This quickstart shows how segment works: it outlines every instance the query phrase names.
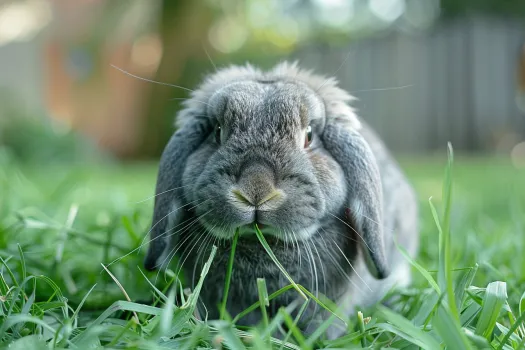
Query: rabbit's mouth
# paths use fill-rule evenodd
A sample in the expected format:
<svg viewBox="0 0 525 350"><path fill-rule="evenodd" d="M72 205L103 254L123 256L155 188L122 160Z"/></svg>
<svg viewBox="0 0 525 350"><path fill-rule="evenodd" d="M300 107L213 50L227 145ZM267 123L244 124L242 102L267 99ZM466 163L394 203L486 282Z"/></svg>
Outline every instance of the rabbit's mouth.
<svg viewBox="0 0 525 350"><path fill-rule="evenodd" d="M278 227L270 225L257 223L258 228L263 234L263 235L272 240L275 239L282 241L294 241L298 240L301 241L308 238L315 233L319 229L319 225L315 224L309 227L295 231L282 230ZM257 241L258 240L254 226L254 223L250 223L239 227L239 233L241 239L253 240Z"/></svg>
<svg viewBox="0 0 525 350"><path fill-rule="evenodd" d="M250 223L252 224L247 224L239 227L239 233L241 237L247 237L251 236L256 237L256 232L254 226L255 223ZM262 233L266 235L267 234L273 235L277 231L273 227L268 225L257 223L256 223L259 229Z"/></svg>

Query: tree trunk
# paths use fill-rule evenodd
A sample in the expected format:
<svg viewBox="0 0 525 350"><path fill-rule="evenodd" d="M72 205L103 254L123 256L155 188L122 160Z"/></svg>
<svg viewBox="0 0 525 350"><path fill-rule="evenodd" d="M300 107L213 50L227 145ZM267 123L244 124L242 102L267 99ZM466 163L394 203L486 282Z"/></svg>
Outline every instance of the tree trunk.
<svg viewBox="0 0 525 350"><path fill-rule="evenodd" d="M180 80L186 62L198 53L203 50L203 45L206 41L208 29L212 19L211 11L203 1L184 0L184 1L163 0L162 12L159 31L161 38L163 50L162 58L155 79L160 82L175 84ZM160 154L166 142L173 131L174 113L178 103L174 102L173 98L187 97L189 93L185 90L158 84L154 84L150 90L141 121L143 126L142 139L139 144L140 148L137 152L138 157L154 157Z"/></svg>

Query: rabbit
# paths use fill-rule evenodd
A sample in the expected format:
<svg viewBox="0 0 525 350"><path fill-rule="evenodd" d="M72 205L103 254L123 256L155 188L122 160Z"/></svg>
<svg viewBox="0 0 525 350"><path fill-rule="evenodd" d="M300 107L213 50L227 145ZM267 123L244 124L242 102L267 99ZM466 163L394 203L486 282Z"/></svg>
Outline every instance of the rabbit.
<svg viewBox="0 0 525 350"><path fill-rule="evenodd" d="M275 255L295 282L302 285L315 295L323 295L336 303L345 318L354 317L358 310L376 305L394 286L403 287L410 283L410 265L396 247L394 240L412 256L418 253L418 209L415 191L381 140L367 124L358 118L350 103L354 98L338 86L338 81L300 68L297 63L282 62L267 72L249 65L226 67L208 76L184 103L176 118L176 131L164 150L160 161L149 246L144 263L150 271L166 265L176 254L187 284L193 288L214 244L218 250L199 295L208 319L218 319L233 236L238 228L240 233L235 255L226 311L233 317L258 300L257 278L265 278L269 294L290 283L267 254L254 233L254 223L258 225ZM312 300L304 310L298 325L307 335L330 315ZM269 302L268 315L273 316L283 307L300 302L299 292L290 290ZM254 326L262 319L258 309L238 320L238 325ZM328 339L337 337L345 332L344 324L336 319L326 332Z"/></svg>

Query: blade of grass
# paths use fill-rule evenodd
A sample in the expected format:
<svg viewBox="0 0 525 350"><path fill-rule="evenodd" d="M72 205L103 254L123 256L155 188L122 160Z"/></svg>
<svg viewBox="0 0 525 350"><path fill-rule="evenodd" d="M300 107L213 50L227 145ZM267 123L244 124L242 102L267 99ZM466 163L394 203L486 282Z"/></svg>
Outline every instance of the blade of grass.
<svg viewBox="0 0 525 350"><path fill-rule="evenodd" d="M467 350L471 349L470 344L460 325L458 320L455 319L450 310L447 303L442 300L433 318L432 326L450 349L459 350Z"/></svg>
<svg viewBox="0 0 525 350"><path fill-rule="evenodd" d="M519 303L519 308L518 308L520 316L525 313L525 292L524 292L521 297ZM518 329L518 330L521 334L521 335L525 340L525 325L521 325Z"/></svg>
<svg viewBox="0 0 525 350"><path fill-rule="evenodd" d="M270 348L271 350L271 344L267 339L263 339L259 330L259 329L255 328L251 328L249 331L251 336L251 343L252 349L265 349Z"/></svg>
<svg viewBox="0 0 525 350"><path fill-rule="evenodd" d="M66 222L64 226L60 231L56 248L54 263L55 266L61 263L65 244L67 240L68 230L72 227L78 212L79 208L77 204L73 204L70 208Z"/></svg>
<svg viewBox="0 0 525 350"><path fill-rule="evenodd" d="M463 301L467 288L471 285L476 274L479 266L476 262L475 266L463 273L461 278L457 279L456 285L454 289L456 297L456 305L458 305L460 310L462 305Z"/></svg>
<svg viewBox="0 0 525 350"><path fill-rule="evenodd" d="M516 320L516 322L510 327L508 332L505 335L499 344L499 346L496 350L503 350L506 344L509 340L513 334L515 334L516 331L521 324L525 325L525 313L522 313Z"/></svg>
<svg viewBox="0 0 525 350"><path fill-rule="evenodd" d="M275 316L272 319L268 327L262 330L262 335L263 339L265 339L273 334L274 331L282 324L283 320L283 315L279 312L277 312ZM291 314L299 305L299 299L296 299L293 301L285 307L284 308L287 313ZM283 343L279 339L278 344L279 344Z"/></svg>
<svg viewBox="0 0 525 350"><path fill-rule="evenodd" d="M175 304L175 290L172 289L168 295L168 299L164 306L163 312L161 316L159 331L156 338L158 339L168 333L174 316L174 310L176 309Z"/></svg>
<svg viewBox="0 0 525 350"><path fill-rule="evenodd" d="M441 350L441 346L430 334L415 326L408 320L402 316L381 305L377 305L377 313L383 318L391 324L378 324L376 327L395 334L427 350Z"/></svg>
<svg viewBox="0 0 525 350"><path fill-rule="evenodd" d="M470 326L471 323L476 319L479 314L481 310L481 306L475 302L473 302L465 308L462 312L461 316L460 317L460 324L464 327Z"/></svg>
<svg viewBox="0 0 525 350"><path fill-rule="evenodd" d="M124 295L127 301L130 302L132 301L126 291L122 285L114 275L106 268L104 264L101 263L101 265L104 269L109 275L117 285ZM136 323L139 324L139 319L137 314L135 313L137 312L133 312L135 319Z"/></svg>
<svg viewBox="0 0 525 350"><path fill-rule="evenodd" d="M326 302L323 302L318 298L316 297L303 286L299 284L297 286L310 298L312 299L319 305L332 314L340 320L346 325L348 324L341 315L338 315L336 310L337 308L334 304L330 306L326 305ZM243 318L245 316L259 307L261 306L260 301L257 301L234 317L231 323L237 323L239 319ZM282 294L289 290L295 288L291 284L286 286L271 294L267 299L272 300ZM329 302L328 298L327 302Z"/></svg>
<svg viewBox="0 0 525 350"><path fill-rule="evenodd" d="M186 326L188 321L192 316L197 304L200 292L202 288L205 279L208 273L213 260L215 256L218 248L214 245L212 248L210 255L201 272L200 278L196 286L193 291L178 309L176 309L176 315L174 316L172 326L170 330L165 336L170 338L176 336Z"/></svg>
<svg viewBox="0 0 525 350"><path fill-rule="evenodd" d="M435 311L437 307L438 303L440 299L440 296L434 293L429 290L429 292L425 292L421 301L418 305L417 314L413 317L412 321L415 325L420 326L427 324L431 318L431 316Z"/></svg>
<svg viewBox="0 0 525 350"><path fill-rule="evenodd" d="M292 318L285 310L284 308L280 308L278 313L282 313L283 319L289 330L289 334L291 332L298 343L301 348L307 350L311 348L306 344L306 340L302 333L297 326L298 320L304 311L304 310L308 304L308 300L305 300L299 312L298 316L295 321ZM288 338L288 334L284 341L286 342Z"/></svg>
<svg viewBox="0 0 525 350"><path fill-rule="evenodd" d="M267 287L266 286L265 279L263 278L258 278L257 281L259 300L263 323L264 327L267 328L269 324L269 321L267 313L266 307L269 307L269 303Z"/></svg>
<svg viewBox="0 0 525 350"><path fill-rule="evenodd" d="M131 328L135 325L135 323L134 319L130 319L126 324L113 338L105 347L110 348L113 346L115 346L125 333Z"/></svg>
<svg viewBox="0 0 525 350"><path fill-rule="evenodd" d="M234 317L232 321L234 324L238 322L238 320L242 318L251 312L257 309L261 305L260 301L257 301ZM272 300L280 295L293 288L294 288L292 284L286 286L271 294L268 298L268 300Z"/></svg>
<svg viewBox="0 0 525 350"><path fill-rule="evenodd" d="M490 342L496 322L501 310L507 299L506 282L495 282L489 283L486 290L480 315L476 327L475 333L484 337Z"/></svg>
<svg viewBox="0 0 525 350"><path fill-rule="evenodd" d="M158 295L164 302L168 302L168 297L162 292L151 282L140 268L138 265L137 267L139 271L147 282ZM183 302L184 304L184 301Z"/></svg>
<svg viewBox="0 0 525 350"><path fill-rule="evenodd" d="M237 228L233 238L227 269L226 274L224 287L223 294L223 301L221 305L220 314L220 319L223 320L225 315L228 298L229 290L231 282L231 278L233 267L235 252L239 236L239 229Z"/></svg>
<svg viewBox="0 0 525 350"><path fill-rule="evenodd" d="M209 330L207 326L201 325L197 325L197 326L191 333L191 334L185 342L179 347L172 347L173 349L188 350L197 349L197 343L198 345L200 339L204 339L209 337Z"/></svg>
<svg viewBox="0 0 525 350"><path fill-rule="evenodd" d="M108 318L114 313L118 311L126 311L144 314L148 315L159 316L163 313L163 309L146 305L125 301L120 300L115 302L101 314L98 318L91 322L85 331L77 336L74 341L75 343L87 340L85 338L88 334L89 329L100 325Z"/></svg>
<svg viewBox="0 0 525 350"><path fill-rule="evenodd" d="M224 343L231 349L246 349L245 345L244 345L240 339L233 331L231 324L225 321L220 321L215 323L219 331L223 338Z"/></svg>
<svg viewBox="0 0 525 350"><path fill-rule="evenodd" d="M358 311L357 316L358 331L360 332L362 336L360 341L363 348L366 348L367 346L366 334L365 333L366 330L364 322L363 315L361 311Z"/></svg>
<svg viewBox="0 0 525 350"><path fill-rule="evenodd" d="M442 293L438 285L434 279L427 270L418 263L413 259L409 255L405 248L397 244L397 239L394 239L394 242L397 248L401 253L405 259L421 273L429 283L432 288L436 291L438 295Z"/></svg>
<svg viewBox="0 0 525 350"><path fill-rule="evenodd" d="M57 331L46 322L45 321L33 316L27 315L18 314L14 315L8 316L6 320L5 319L4 329L9 329L15 325L21 323L33 323L38 325L49 331L51 334L55 334L56 332Z"/></svg>
<svg viewBox="0 0 525 350"><path fill-rule="evenodd" d="M21 247L20 244L17 244L18 249L20 258L21 272L22 278L24 281L27 277L26 264L23 252Z"/></svg>
<svg viewBox="0 0 525 350"><path fill-rule="evenodd" d="M459 321L459 315L455 301L455 297L453 287L451 269L451 254L450 250L451 246L450 217L452 198L452 180L453 158L453 151L451 143L448 143L447 147L448 155L448 160L445 172L445 178L442 189L443 207L443 216L439 239L439 259L438 284L443 292L446 290L449 307L453 317ZM436 216L436 211L431 202L430 204L435 221L439 221Z"/></svg>
<svg viewBox="0 0 525 350"><path fill-rule="evenodd" d="M72 319L75 321L82 307L90 294L94 289L97 285L98 284L94 284L90 290L88 291L79 304L75 310L72 316Z"/></svg>
<svg viewBox="0 0 525 350"><path fill-rule="evenodd" d="M518 307L518 311L520 315L520 316L524 314L525 314L525 292L523 292L522 296L521 294L520 302Z"/></svg>
<svg viewBox="0 0 525 350"><path fill-rule="evenodd" d="M16 278L14 274L7 264L7 262L1 257L0 256L0 261L4 266L7 272L11 279L11 282L14 286L19 287L19 285Z"/></svg>
<svg viewBox="0 0 525 350"><path fill-rule="evenodd" d="M488 341L484 338L478 335L477 335L469 329L467 328L463 328L463 331L471 343L478 349L492 349L492 348Z"/></svg>
<svg viewBox="0 0 525 350"><path fill-rule="evenodd" d="M63 305L61 308L64 318L67 319L69 318L69 309L67 303L67 298L65 298L59 286L50 278L46 276L42 275L38 276L30 276L25 279L22 283L21 285L25 285L27 283L32 279L42 281L44 282L53 289L55 295L56 295L57 299L63 303Z"/></svg>
<svg viewBox="0 0 525 350"><path fill-rule="evenodd" d="M257 224L254 225L257 237L259 240L261 244L267 253L276 265L290 282L299 294L300 294L306 301L307 297L295 282L279 261L271 249L264 236L257 226Z"/></svg>
<svg viewBox="0 0 525 350"><path fill-rule="evenodd" d="M299 310L299 311L293 322L295 328L297 325L305 311L308 305L310 300L307 300L303 302L303 304ZM284 349L285 344L288 343L289 338L292 334L292 330L290 327L289 330L286 335L281 345L280 350ZM310 348L311 346L307 343L303 343L303 348Z"/></svg>
<svg viewBox="0 0 525 350"><path fill-rule="evenodd" d="M502 335L503 336L509 333L510 333L510 338L508 339L516 344L520 342L521 341L521 337L515 332L516 333L509 332L509 328L506 327L497 322L496 324L496 328L501 332L501 334L499 338L503 339ZM486 340L485 338L481 337L482 338ZM516 348L515 346L512 347Z"/></svg>
<svg viewBox="0 0 525 350"><path fill-rule="evenodd" d="M325 302L322 301L314 295L303 286L299 284L298 283L298 287L310 298L313 299L316 303L335 316L344 323L345 326L348 326L347 322L344 320L343 316L338 314L337 305L332 302L331 302L327 297ZM329 303L332 305L327 305L327 303Z"/></svg>
<svg viewBox="0 0 525 350"><path fill-rule="evenodd" d="M310 336L307 340L306 342L308 346L313 347L313 346L318 339L322 336L335 320L336 317L335 314L331 314L329 318L322 323Z"/></svg>

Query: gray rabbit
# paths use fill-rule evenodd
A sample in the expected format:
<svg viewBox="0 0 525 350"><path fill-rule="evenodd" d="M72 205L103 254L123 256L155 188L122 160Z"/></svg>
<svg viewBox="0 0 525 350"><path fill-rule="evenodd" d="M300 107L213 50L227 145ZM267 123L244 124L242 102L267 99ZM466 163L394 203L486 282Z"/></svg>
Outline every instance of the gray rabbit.
<svg viewBox="0 0 525 350"><path fill-rule="evenodd" d="M184 104L176 119L177 129L162 155L158 177L149 249L144 265L149 271L165 265L176 255L187 284L195 283L213 244L219 247L201 294L209 319L219 318L217 305L221 302L228 258L235 230L239 227L241 233L236 252L227 309L230 315L234 316L258 300L256 278L265 278L270 293L289 284L254 236L253 223L258 224L276 256L295 281L309 289L312 293L325 295L341 307L347 317L353 317L358 307L368 307L380 301L393 286L406 286L410 281L410 266L395 247L394 238L413 256L418 250L418 207L413 189L381 141L347 104L354 99L338 86L335 79L322 77L298 68L297 64L282 63L266 73L251 66L234 66L220 70L208 77ZM305 332L310 333L328 315L314 302L310 302L302 318L301 326ZM292 290L271 301L270 316L298 298L298 293ZM260 314L255 311L239 320L240 325L253 325L260 321ZM327 331L330 338L340 335L344 330L336 323Z"/></svg>

